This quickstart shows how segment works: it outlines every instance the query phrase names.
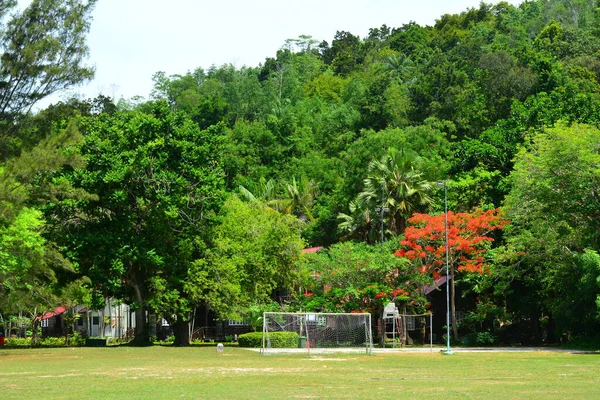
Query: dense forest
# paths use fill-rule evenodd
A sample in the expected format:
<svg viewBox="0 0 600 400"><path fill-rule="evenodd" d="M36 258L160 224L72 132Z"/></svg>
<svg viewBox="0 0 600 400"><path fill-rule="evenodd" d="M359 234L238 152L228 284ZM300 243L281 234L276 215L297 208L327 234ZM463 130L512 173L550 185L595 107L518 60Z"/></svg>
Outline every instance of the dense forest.
<svg viewBox="0 0 600 400"><path fill-rule="evenodd" d="M433 26L373 27L364 38L339 30L331 41L318 42L309 35L287 40L274 55L256 67L213 66L175 75L156 72L150 101L72 98L32 113L32 105L48 95L91 78L94 70L85 65L87 50L85 42L94 1L36 0L23 12L14 13L15 1L0 4L2 55L0 73L0 309L4 317L26 313L36 332L36 317L60 305L86 304L95 308L111 296L168 319L180 345L188 344L187 329L194 308L205 305L223 318L239 318L257 310L368 311L377 314L389 300L417 313L430 307L421 289L444 274L445 244L449 245L453 289L470 300L465 318L453 327L455 337L482 332L493 342L541 343L574 340L597 341L600 313L600 2L585 0L525 0L518 8L503 1L440 17ZM136 312L136 341L149 341L144 312ZM290 293L284 305L271 302L274 291ZM317 254L301 255L302 248L324 246ZM442 232L451 230L447 244Z"/></svg>

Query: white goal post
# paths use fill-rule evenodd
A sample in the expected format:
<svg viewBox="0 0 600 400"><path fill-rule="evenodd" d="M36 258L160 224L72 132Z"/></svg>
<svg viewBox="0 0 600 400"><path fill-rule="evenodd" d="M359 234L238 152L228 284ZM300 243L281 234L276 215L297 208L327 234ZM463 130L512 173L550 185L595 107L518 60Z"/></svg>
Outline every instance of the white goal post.
<svg viewBox="0 0 600 400"><path fill-rule="evenodd" d="M371 318L371 313L320 313L304 312L300 313L278 312L264 312L263 317L263 325L261 353L266 355L274 353L289 352L302 352L311 353L364 351L371 356L373 350L373 346ZM281 339L276 339L275 332L292 332L298 335L286 335L287 342L283 343Z"/></svg>

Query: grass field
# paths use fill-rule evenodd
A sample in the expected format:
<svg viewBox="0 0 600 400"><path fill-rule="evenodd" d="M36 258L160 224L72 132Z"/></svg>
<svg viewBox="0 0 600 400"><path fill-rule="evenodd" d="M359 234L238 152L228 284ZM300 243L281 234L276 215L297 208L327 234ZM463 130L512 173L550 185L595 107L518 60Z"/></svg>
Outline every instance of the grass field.
<svg viewBox="0 0 600 400"><path fill-rule="evenodd" d="M381 399L415 398L532 399L600 399L600 355L540 352L522 353L457 353L449 357L436 353L411 354L403 353L377 354L373 356L342 354L314 356L292 355L262 356L258 353L236 348L226 348L224 353L218 355L214 348L175 348L163 347L137 348L118 347L114 348L87 348L0 350L0 398L7 399Z"/></svg>

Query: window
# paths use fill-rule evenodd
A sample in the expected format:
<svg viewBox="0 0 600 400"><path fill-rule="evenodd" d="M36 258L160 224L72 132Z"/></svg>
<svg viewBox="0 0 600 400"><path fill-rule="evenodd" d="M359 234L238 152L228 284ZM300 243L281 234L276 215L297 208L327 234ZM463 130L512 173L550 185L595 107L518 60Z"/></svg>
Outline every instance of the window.
<svg viewBox="0 0 600 400"><path fill-rule="evenodd" d="M307 314L306 317L306 324L309 325L326 326L327 321L325 316L318 316L314 314Z"/></svg>
<svg viewBox="0 0 600 400"><path fill-rule="evenodd" d="M406 325L406 329L410 331L414 331L415 329L415 317L413 316L405 316L404 318Z"/></svg>
<svg viewBox="0 0 600 400"><path fill-rule="evenodd" d="M44 328L48 328L49 324L48 319L42 319L40 322L40 327Z"/></svg>
<svg viewBox="0 0 600 400"><path fill-rule="evenodd" d="M228 326L244 326L248 325L245 320L242 319L241 321L235 320L228 320Z"/></svg>

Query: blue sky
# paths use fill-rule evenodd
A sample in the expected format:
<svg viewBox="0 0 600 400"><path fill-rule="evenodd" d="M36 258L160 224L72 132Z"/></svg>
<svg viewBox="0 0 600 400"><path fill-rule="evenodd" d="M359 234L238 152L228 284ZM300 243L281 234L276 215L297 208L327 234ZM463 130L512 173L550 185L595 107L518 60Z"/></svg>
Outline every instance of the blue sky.
<svg viewBox="0 0 600 400"><path fill-rule="evenodd" d="M159 70L170 74L183 74L191 70L229 63L238 66L256 66L267 57L272 57L287 39L309 34L318 41L327 40L330 44L337 30L344 30L365 38L370 28L380 27L383 23L393 28L412 21L425 25L432 25L442 14L459 13L470 7L479 7L480 0L306 0L300 1L272 0L210 0L99 0L94 11L92 25L88 40L90 51L89 64L96 66L96 79L73 91L85 97L93 97L100 93L117 98L147 97L152 89L152 75ZM68 94L64 93L49 100L54 101ZM508 0L513 4L518 4L523 0ZM28 4L28 0L20 0L20 5Z"/></svg>

